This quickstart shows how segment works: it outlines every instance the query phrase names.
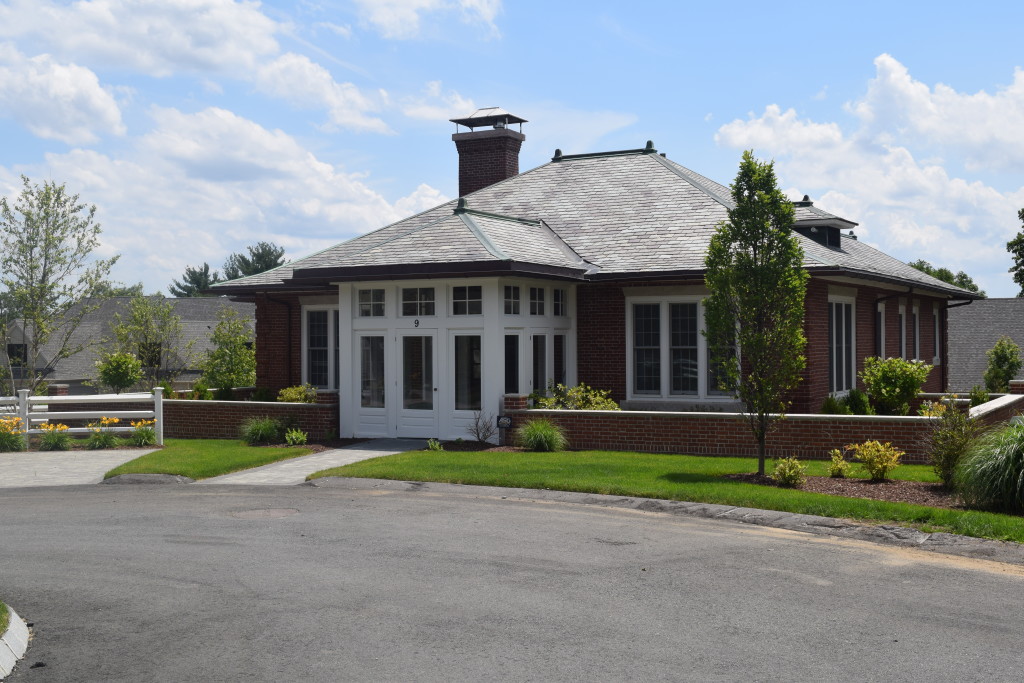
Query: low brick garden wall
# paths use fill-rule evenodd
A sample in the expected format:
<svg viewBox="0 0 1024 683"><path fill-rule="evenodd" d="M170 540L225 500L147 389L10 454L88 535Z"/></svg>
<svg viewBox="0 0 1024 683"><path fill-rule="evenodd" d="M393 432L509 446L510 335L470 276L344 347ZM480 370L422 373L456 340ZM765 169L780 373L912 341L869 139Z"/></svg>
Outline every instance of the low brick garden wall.
<svg viewBox="0 0 1024 683"><path fill-rule="evenodd" d="M566 432L572 448L590 450L628 450L644 452L721 456L757 456L757 446L749 426L740 413L702 413L639 411L591 411L527 410L525 396L506 396L504 414L512 418L513 428L503 430L503 439L510 440L515 427L533 417L545 417L559 424ZM919 416L862 416L798 414L787 416L775 426L768 439L767 448L769 456L795 456L802 459L825 459L831 449L869 440L888 442L907 453L904 462L927 463L927 439L932 430L932 419ZM993 425L1024 412L1024 395L1007 395L972 410L971 417Z"/></svg>
<svg viewBox="0 0 1024 683"><path fill-rule="evenodd" d="M294 421L294 426L308 433L310 440L320 440L338 432L338 403L318 403L314 404L267 402L196 400L176 400L163 402L165 438L204 438L237 439L242 423L249 418L267 416L286 421Z"/></svg>

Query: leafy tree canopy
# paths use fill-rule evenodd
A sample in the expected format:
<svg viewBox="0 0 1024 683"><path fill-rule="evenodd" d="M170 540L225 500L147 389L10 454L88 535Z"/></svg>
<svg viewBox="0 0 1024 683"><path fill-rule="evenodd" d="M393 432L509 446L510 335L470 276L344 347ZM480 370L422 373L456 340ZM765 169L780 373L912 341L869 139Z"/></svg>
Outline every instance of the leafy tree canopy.
<svg viewBox="0 0 1024 683"><path fill-rule="evenodd" d="M210 386L229 392L232 388L254 385L256 380L255 352L252 341L253 334L247 321L236 312L226 308L220 315L220 319L211 337L214 347L208 354L202 366L203 372L203 380Z"/></svg>
<svg viewBox="0 0 1024 683"><path fill-rule="evenodd" d="M133 285L128 285L119 282L103 281L97 288L96 296L101 298L122 297L139 297L144 295L144 286L141 281Z"/></svg>
<svg viewBox="0 0 1024 683"><path fill-rule="evenodd" d="M764 474L766 437L772 426L789 407L788 393L799 383L805 365L803 323L807 273L802 267L803 253L793 232L794 217L792 204L778 188L772 162L759 162L750 151L745 151L732 189L733 207L728 213L729 219L716 228L705 259L706 271L705 280L711 294L705 301L706 333L720 387L735 390L745 405L747 418L758 444L759 474ZM742 355L742 364L736 351L737 347Z"/></svg>
<svg viewBox="0 0 1024 683"><path fill-rule="evenodd" d="M285 251L283 247L278 246L270 242L260 241L256 245L247 247L248 255L237 253L228 256L223 268L225 280L232 280L260 273L277 267L285 263L284 255Z"/></svg>
<svg viewBox="0 0 1024 683"><path fill-rule="evenodd" d="M986 293L974 282L972 278L963 271L959 271L955 274L949 269L944 267L936 268L926 261L919 259L908 264L912 267L942 281L978 294L983 298L987 298Z"/></svg>
<svg viewBox="0 0 1024 683"><path fill-rule="evenodd" d="M181 317L174 312L174 303L159 295L135 297L128 302L123 312L115 313L111 326L111 337L106 340L106 345L116 353L127 353L139 359L142 369L147 391L152 385L166 381L172 382L184 371L197 365L199 360L193 348L197 340L186 340Z"/></svg>
<svg viewBox="0 0 1024 683"><path fill-rule="evenodd" d="M1014 282L1021 288L1016 297L1024 297L1024 229L1022 229L1015 238L1010 241L1006 245L1014 263L1008 271L1012 273ZM1018 213L1018 218L1024 223L1024 207Z"/></svg>
<svg viewBox="0 0 1024 683"><path fill-rule="evenodd" d="M204 262L202 266L198 268L186 267L185 272L181 281L173 280L167 291L173 296L182 298L189 297L211 296L202 292L221 280L219 273L215 270L211 273L209 265Z"/></svg>

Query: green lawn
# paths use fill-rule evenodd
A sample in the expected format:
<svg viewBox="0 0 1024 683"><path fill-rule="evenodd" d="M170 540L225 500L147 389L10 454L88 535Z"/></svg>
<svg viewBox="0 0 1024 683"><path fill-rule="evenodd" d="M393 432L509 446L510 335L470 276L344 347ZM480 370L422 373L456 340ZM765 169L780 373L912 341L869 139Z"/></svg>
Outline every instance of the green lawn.
<svg viewBox="0 0 1024 683"><path fill-rule="evenodd" d="M122 474L141 473L178 474L198 480L309 454L312 449L299 447L251 447L240 441L216 439L167 439L163 448L130 461L106 473L105 479Z"/></svg>
<svg viewBox="0 0 1024 683"><path fill-rule="evenodd" d="M9 612L7 606L0 600L0 636L2 636L6 631L9 624Z"/></svg>
<svg viewBox="0 0 1024 683"><path fill-rule="evenodd" d="M308 477L337 476L443 482L494 486L550 489L702 502L913 526L929 532L942 531L978 537L1024 542L1024 517L982 512L955 510L821 494L751 484L720 478L724 474L756 471L756 459L594 451L541 453L415 451L373 459L316 473ZM893 478L921 481L938 481L928 465L903 465L892 473ZM808 461L808 475L827 475L826 461Z"/></svg>

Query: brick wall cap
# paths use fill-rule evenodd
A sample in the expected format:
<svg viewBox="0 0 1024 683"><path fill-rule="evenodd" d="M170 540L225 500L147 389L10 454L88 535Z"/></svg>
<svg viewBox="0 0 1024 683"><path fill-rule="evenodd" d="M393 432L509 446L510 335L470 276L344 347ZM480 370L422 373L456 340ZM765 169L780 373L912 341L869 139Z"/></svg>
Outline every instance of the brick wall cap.
<svg viewBox="0 0 1024 683"><path fill-rule="evenodd" d="M989 414L1019 402L1021 409L1024 409L1024 395L1020 394L1005 394L970 409L969 416L973 419L981 419Z"/></svg>
<svg viewBox="0 0 1024 683"><path fill-rule="evenodd" d="M744 413L730 412L693 412L671 411L627 411L577 410L530 409L511 412L550 415L565 413L613 417L646 416L678 416L725 419L734 420L747 417ZM891 423L927 423L931 418L923 416L834 415L830 414L787 414L784 419L788 421L825 421Z"/></svg>
<svg viewBox="0 0 1024 683"><path fill-rule="evenodd" d="M272 401L233 401L217 400L213 399L209 400L185 399L169 399L174 403L200 404L212 407L221 406L255 406L268 407L268 409L278 406L295 408L296 407L302 408L307 407L321 409L331 407L329 404L315 403L286 402Z"/></svg>

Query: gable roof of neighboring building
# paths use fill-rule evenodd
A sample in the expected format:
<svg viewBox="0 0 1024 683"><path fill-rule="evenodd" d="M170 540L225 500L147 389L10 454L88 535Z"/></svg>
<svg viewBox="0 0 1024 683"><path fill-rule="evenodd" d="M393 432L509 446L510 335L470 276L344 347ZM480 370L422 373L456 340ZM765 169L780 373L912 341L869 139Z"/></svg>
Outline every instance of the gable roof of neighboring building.
<svg viewBox="0 0 1024 683"><path fill-rule="evenodd" d="M950 391L965 392L975 385L984 385L983 378L988 362L986 354L1001 336L1008 336L1019 346L1024 347L1024 298L992 298L974 301L969 305L950 308L948 312L948 384ZM1024 379L1024 368L1017 374L1017 379Z"/></svg>
<svg viewBox="0 0 1024 683"><path fill-rule="evenodd" d="M557 153L553 161L469 194L461 206L455 200L267 272L215 285L214 291L237 294L270 289L306 289L332 281L489 273L540 274L583 280L693 276L703 272L705 252L718 223L725 221L732 204L730 189L659 155L649 144L648 149L564 156ZM956 298L974 298L973 294L927 275L870 246L845 235L837 247L828 247L804 235L797 235L805 251L805 267L824 275L845 275L922 288ZM857 224L822 210L805 201L794 204L797 224L850 228Z"/></svg>
<svg viewBox="0 0 1024 683"><path fill-rule="evenodd" d="M98 307L84 316L79 326L73 331L70 341L71 347L84 346L82 351L58 362L51 374L46 377L47 381L55 382L91 379L96 377L96 362L102 347L98 342L112 336L111 328L118 314L125 316L131 297L113 297L103 301ZM223 297L196 297L192 298L160 298L173 305L174 314L182 320L182 345L194 341L193 352L203 354L213 348L210 337L219 320L220 313L226 309L233 310L252 324L256 308L251 303L231 301ZM42 355L47 359L55 353L54 342L42 348ZM6 356L6 349L0 349L0 355Z"/></svg>

